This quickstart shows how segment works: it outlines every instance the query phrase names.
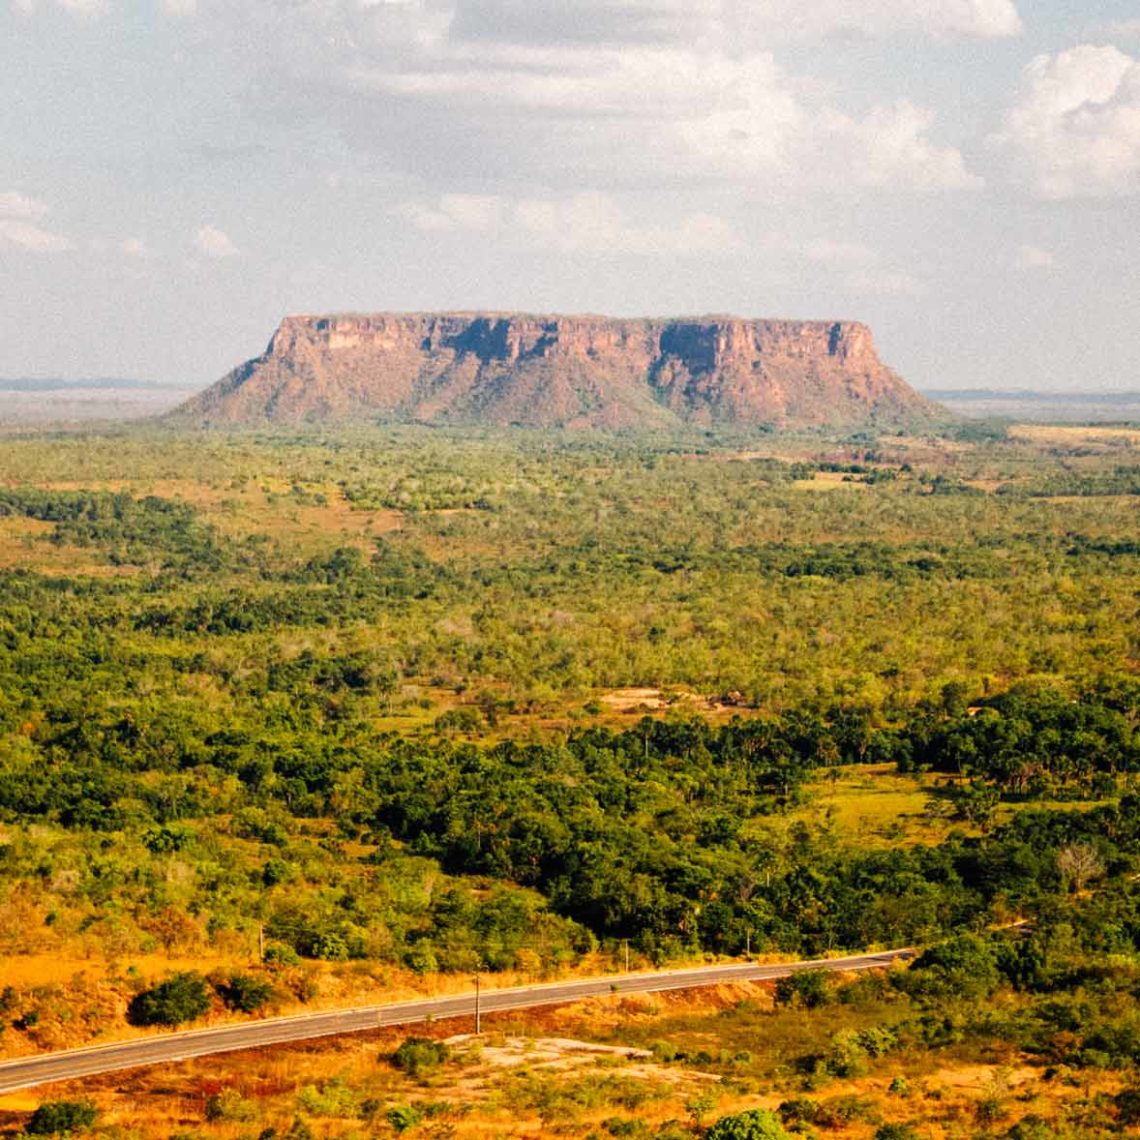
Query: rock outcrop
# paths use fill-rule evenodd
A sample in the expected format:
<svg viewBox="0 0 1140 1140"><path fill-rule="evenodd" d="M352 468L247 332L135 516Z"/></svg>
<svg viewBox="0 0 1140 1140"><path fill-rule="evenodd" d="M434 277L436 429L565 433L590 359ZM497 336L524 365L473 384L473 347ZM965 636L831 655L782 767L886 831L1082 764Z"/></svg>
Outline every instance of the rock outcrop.
<svg viewBox="0 0 1140 1140"><path fill-rule="evenodd" d="M858 322L752 320L724 317L681 319L614 319L597 316L543 316L485 313L378 314L286 317L265 351L171 413L176 422L205 425L394 420L432 423L617 428L701 425L804 427L902 426L948 418L944 411L918 394L878 359L870 329Z"/></svg>

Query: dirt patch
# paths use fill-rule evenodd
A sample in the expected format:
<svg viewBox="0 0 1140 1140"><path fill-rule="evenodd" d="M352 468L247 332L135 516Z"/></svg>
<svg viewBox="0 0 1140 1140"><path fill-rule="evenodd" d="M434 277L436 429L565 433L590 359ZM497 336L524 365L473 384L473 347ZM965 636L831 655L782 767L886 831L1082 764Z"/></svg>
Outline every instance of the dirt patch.
<svg viewBox="0 0 1140 1140"><path fill-rule="evenodd" d="M669 701L660 690L647 688L625 688L612 690L602 695L598 699L602 704L614 709L627 709L631 708L657 710L667 707Z"/></svg>
<svg viewBox="0 0 1140 1140"><path fill-rule="evenodd" d="M617 1046L610 1046L567 1038L494 1037L479 1038L472 1034L462 1034L445 1039L446 1044L455 1049L478 1049L479 1058L484 1064L501 1068L509 1068L525 1065L556 1069L565 1069L600 1057L647 1060L653 1055L647 1050Z"/></svg>
<svg viewBox="0 0 1140 1140"><path fill-rule="evenodd" d="M947 1088L982 1091L989 1090L997 1081L1011 1089L1034 1079L1040 1075L1038 1071L1028 1066L1013 1068L981 1065L939 1069L933 1076L933 1080Z"/></svg>

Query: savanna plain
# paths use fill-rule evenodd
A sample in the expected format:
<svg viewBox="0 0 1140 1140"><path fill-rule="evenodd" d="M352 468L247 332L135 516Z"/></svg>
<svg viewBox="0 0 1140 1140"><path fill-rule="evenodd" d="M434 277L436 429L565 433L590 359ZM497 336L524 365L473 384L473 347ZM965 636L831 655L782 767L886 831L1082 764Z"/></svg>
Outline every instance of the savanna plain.
<svg viewBox="0 0 1140 1140"><path fill-rule="evenodd" d="M7 434L0 463L0 1059L277 1014L388 1001L495 986L713 961L819 958L873 948L916 947L909 964L853 975L820 972L668 995L617 995L552 1009L446 1022L138 1070L0 1096L0 1133L231 1140L373 1137L779 1138L1064 1140L1134 1134L1140 1115L1140 429L971 424L938 436L595 436L405 428L176 434L145 428Z"/></svg>

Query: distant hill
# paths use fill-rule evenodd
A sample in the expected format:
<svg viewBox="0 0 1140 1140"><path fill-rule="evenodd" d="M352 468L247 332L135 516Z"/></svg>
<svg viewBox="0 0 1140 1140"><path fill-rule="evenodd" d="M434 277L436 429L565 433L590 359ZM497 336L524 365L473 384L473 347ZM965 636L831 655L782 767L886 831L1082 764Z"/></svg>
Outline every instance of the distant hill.
<svg viewBox="0 0 1140 1140"><path fill-rule="evenodd" d="M103 390L108 389L121 390L156 389L161 387L148 381L135 379L107 378L66 379L62 378L0 378L0 392L47 392L73 390Z"/></svg>
<svg viewBox="0 0 1140 1140"><path fill-rule="evenodd" d="M979 389L948 389L944 390L925 390L925 395L941 403L957 414L973 418L993 418L1039 422L1140 423L1140 391L1098 392L1062 392L1025 389L1005 390Z"/></svg>
<svg viewBox="0 0 1140 1140"><path fill-rule="evenodd" d="M136 420L160 415L185 400L194 390L184 385L165 385L135 379L98 378L86 379L32 378L0 378L0 428L17 426L78 424L96 421Z"/></svg>
<svg viewBox="0 0 1140 1140"><path fill-rule="evenodd" d="M171 413L168 421L190 425L291 424L304 422L397 420L427 423L616 428L706 425L805 427L914 426L951 418L946 411L917 393L878 359L870 329L857 322L750 320L722 316L685 319L615 319L598 316L540 316L487 313L378 314L286 317L265 351Z"/></svg>

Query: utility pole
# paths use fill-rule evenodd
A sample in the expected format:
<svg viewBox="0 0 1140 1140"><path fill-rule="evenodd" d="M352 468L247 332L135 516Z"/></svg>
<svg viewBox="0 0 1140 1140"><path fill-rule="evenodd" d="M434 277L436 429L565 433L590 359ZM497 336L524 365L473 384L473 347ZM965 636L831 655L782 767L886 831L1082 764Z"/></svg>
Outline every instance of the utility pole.
<svg viewBox="0 0 1140 1140"><path fill-rule="evenodd" d="M259 962L264 964L265 958L264 923L259 923Z"/></svg>
<svg viewBox="0 0 1140 1140"><path fill-rule="evenodd" d="M629 951L629 942L628 938L623 939L624 959L624 969L627 974L630 970Z"/></svg>
<svg viewBox="0 0 1140 1140"><path fill-rule="evenodd" d="M474 1011L475 1021L475 1036L481 1036L481 1017L480 994L480 964L476 964L475 979L475 1007Z"/></svg>
<svg viewBox="0 0 1140 1140"><path fill-rule="evenodd" d="M751 957L751 932L750 930L746 932L746 956L750 961Z"/></svg>

